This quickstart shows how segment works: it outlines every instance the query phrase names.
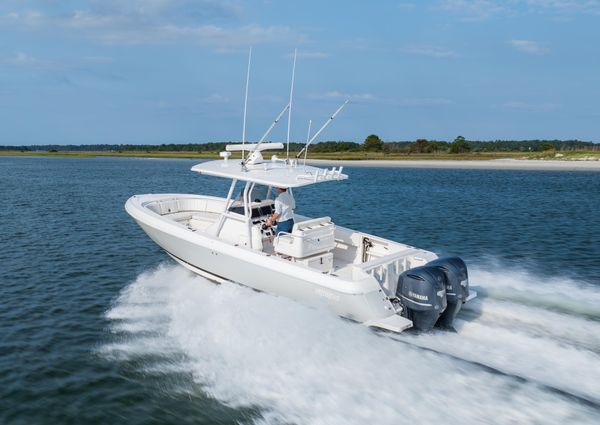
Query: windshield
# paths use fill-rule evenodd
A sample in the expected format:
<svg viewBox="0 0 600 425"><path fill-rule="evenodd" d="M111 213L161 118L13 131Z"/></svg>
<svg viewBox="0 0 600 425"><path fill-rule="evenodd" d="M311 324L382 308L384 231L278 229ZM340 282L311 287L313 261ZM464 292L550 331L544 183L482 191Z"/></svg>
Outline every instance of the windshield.
<svg viewBox="0 0 600 425"><path fill-rule="evenodd" d="M255 184L250 194L250 198L249 199L253 202L260 202L273 197L270 195L271 191L269 186ZM236 204L243 204L243 197L244 187L242 187L239 192L236 198L235 197Z"/></svg>
<svg viewBox="0 0 600 425"><path fill-rule="evenodd" d="M257 203L274 198L269 194L271 193L269 186L260 185L256 184L250 194L250 199L253 203ZM252 209L252 218L263 217L272 214L273 210L272 202L261 206L254 206ZM229 211L239 214L244 215L243 198L243 194L244 188L242 187L235 201L229 209Z"/></svg>

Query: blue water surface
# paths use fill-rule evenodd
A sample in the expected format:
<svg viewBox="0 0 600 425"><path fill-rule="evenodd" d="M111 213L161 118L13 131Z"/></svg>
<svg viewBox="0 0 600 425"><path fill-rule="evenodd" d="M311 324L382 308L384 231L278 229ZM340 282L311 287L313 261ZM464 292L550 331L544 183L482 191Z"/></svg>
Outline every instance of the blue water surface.
<svg viewBox="0 0 600 425"><path fill-rule="evenodd" d="M197 175L189 170L198 161L158 159L0 157L0 362L0 424L203 423L246 423L262 416L260 408L232 406L200 391L191 399L189 394L168 390L173 382L190 380L191 372L179 371L168 378L145 374L136 360L118 361L100 356L99 349L114 338L107 313L123 289L144 272L168 261L163 253L124 211L123 205L130 195L146 193L197 193L225 196L229 181ZM328 215L339 224L445 254L461 255L469 265L524 270L543 279L565 279L589 287L600 286L600 172L374 168L345 168L350 180L296 189L297 212L310 216Z"/></svg>

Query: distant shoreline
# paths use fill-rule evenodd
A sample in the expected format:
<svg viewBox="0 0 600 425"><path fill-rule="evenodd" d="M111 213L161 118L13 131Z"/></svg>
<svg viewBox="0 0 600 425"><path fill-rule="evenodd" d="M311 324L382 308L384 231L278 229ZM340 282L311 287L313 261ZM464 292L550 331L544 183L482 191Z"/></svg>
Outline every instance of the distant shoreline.
<svg viewBox="0 0 600 425"><path fill-rule="evenodd" d="M522 157L516 158L509 158L487 157L476 155L471 155L467 157L436 159L427 158L415 159L400 158L380 159L363 159L358 157L350 159L308 159L307 163L320 166L372 167L391 168L427 168L450 169L487 169L510 170L571 171L600 171L600 159L539 159ZM104 157L174 159L195 159L202 160L219 159L216 154L206 154L175 152L75 152L20 152L0 151L0 156L25 157L66 158L89 158Z"/></svg>
<svg viewBox="0 0 600 425"><path fill-rule="evenodd" d="M320 160L307 160L311 165L322 166L372 167L393 168L427 168L450 169L487 169L510 170L571 171L600 171L600 161L594 160L536 160L520 159L470 160Z"/></svg>
<svg viewBox="0 0 600 425"><path fill-rule="evenodd" d="M547 160L523 159L494 159L485 161L469 160L438 160L434 159L422 160L367 160L349 161L341 160L314 159L306 161L312 165L322 166L367 167L398 168L437 168L458 169L481 170L528 170L551 171L600 171L600 161L569 161Z"/></svg>

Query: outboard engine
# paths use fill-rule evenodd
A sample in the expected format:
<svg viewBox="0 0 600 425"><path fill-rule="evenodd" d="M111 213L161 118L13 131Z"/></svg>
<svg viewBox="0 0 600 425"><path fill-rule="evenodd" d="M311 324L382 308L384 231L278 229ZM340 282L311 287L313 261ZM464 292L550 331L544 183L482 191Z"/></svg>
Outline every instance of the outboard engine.
<svg viewBox="0 0 600 425"><path fill-rule="evenodd" d="M447 307L437 322L437 326L445 328L452 328L453 323L456 316L460 310L462 305L469 296L468 271L466 265L463 260L458 257L442 257L427 263L426 267L432 267L441 271L445 276L446 289Z"/></svg>
<svg viewBox="0 0 600 425"><path fill-rule="evenodd" d="M398 284L396 294L404 307L402 311L402 315L412 321L415 329L422 331L428 331L432 329L447 306L446 295L446 278L443 271L437 267L422 266L407 270L399 276Z"/></svg>

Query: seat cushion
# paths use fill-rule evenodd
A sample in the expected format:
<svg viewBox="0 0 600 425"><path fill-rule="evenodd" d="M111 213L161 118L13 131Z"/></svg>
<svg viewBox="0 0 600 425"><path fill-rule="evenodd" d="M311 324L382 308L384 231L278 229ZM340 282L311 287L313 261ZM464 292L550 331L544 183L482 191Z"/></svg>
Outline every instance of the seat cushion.
<svg viewBox="0 0 600 425"><path fill-rule="evenodd" d="M302 258L321 253L331 251L335 246L335 226L331 221L329 217L324 217L319 219L314 219L301 222L295 224L291 234L281 234L274 240L274 248L276 252L297 258Z"/></svg>

